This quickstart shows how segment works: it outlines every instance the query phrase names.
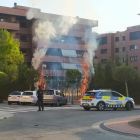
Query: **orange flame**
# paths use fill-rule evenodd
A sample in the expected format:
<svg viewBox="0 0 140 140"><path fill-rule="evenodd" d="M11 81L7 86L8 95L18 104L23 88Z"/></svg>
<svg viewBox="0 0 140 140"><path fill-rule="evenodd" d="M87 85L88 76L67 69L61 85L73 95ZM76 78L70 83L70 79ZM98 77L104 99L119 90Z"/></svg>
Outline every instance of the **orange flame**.
<svg viewBox="0 0 140 140"><path fill-rule="evenodd" d="M84 73L84 80L82 81L81 88L82 89L81 94L81 99L77 101L80 102L81 102L83 94L86 92L89 79L89 70L90 68L88 63L86 62L89 62L85 60L87 59L85 58L82 63L82 65L81 63L82 69Z"/></svg>

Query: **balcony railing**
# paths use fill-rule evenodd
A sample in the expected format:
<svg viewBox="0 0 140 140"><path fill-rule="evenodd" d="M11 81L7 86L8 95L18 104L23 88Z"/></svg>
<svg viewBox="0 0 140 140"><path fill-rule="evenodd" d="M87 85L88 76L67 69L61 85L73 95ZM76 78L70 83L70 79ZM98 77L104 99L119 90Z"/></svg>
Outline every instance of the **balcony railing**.
<svg viewBox="0 0 140 140"><path fill-rule="evenodd" d="M19 29L19 24L16 22L9 22L3 21L5 22L0 22L0 28L5 29L13 30L18 31Z"/></svg>

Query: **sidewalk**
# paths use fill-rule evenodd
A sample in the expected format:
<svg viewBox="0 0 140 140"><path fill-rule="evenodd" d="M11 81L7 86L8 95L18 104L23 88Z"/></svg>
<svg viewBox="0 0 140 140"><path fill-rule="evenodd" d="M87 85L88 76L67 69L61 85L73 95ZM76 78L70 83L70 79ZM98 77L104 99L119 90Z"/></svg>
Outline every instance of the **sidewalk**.
<svg viewBox="0 0 140 140"><path fill-rule="evenodd" d="M5 119L6 119L13 116L14 115L7 112L0 111L0 120Z"/></svg>
<svg viewBox="0 0 140 140"><path fill-rule="evenodd" d="M112 132L121 134L126 135L140 137L140 125L139 127L140 121L140 116L130 116L132 117L127 117L121 118L110 120L106 122L101 124L100 127L105 130ZM139 121L139 125L138 123Z"/></svg>

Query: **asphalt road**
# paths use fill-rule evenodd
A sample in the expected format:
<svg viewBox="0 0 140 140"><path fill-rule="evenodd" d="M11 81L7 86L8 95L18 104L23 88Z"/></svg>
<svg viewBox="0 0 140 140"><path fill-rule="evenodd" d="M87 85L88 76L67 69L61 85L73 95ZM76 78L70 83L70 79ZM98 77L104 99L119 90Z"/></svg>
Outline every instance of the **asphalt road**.
<svg viewBox="0 0 140 140"><path fill-rule="evenodd" d="M109 140L107 139L114 140L139 140L139 138L117 134L103 130L99 127L99 124L105 121L110 119L123 117L139 115L140 114L140 110L134 110L130 111L122 110L115 111L111 110L101 111L97 111L93 109L89 111L86 111L82 108L78 106L70 107L47 107L46 106L45 111L40 112L36 111L38 107L32 106L20 106L14 105L8 106L5 104L0 104L0 109L4 109L10 111L10 109L15 110L24 110L24 112L18 112L20 111L14 112L14 117L6 119L0 121L0 140ZM29 108L34 108L34 111L28 109ZM27 109L27 112L25 112L26 110ZM13 113L12 110L11 113Z"/></svg>

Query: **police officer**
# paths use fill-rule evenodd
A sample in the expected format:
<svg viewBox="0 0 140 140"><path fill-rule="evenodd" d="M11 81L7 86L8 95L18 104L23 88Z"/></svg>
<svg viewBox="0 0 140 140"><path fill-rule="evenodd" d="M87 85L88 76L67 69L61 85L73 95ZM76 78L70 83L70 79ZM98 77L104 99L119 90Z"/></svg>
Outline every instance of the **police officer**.
<svg viewBox="0 0 140 140"><path fill-rule="evenodd" d="M44 111L43 100L43 89L42 91L41 86L38 86L39 88L37 92L38 102L39 110L37 111L41 111L41 107L43 112Z"/></svg>

